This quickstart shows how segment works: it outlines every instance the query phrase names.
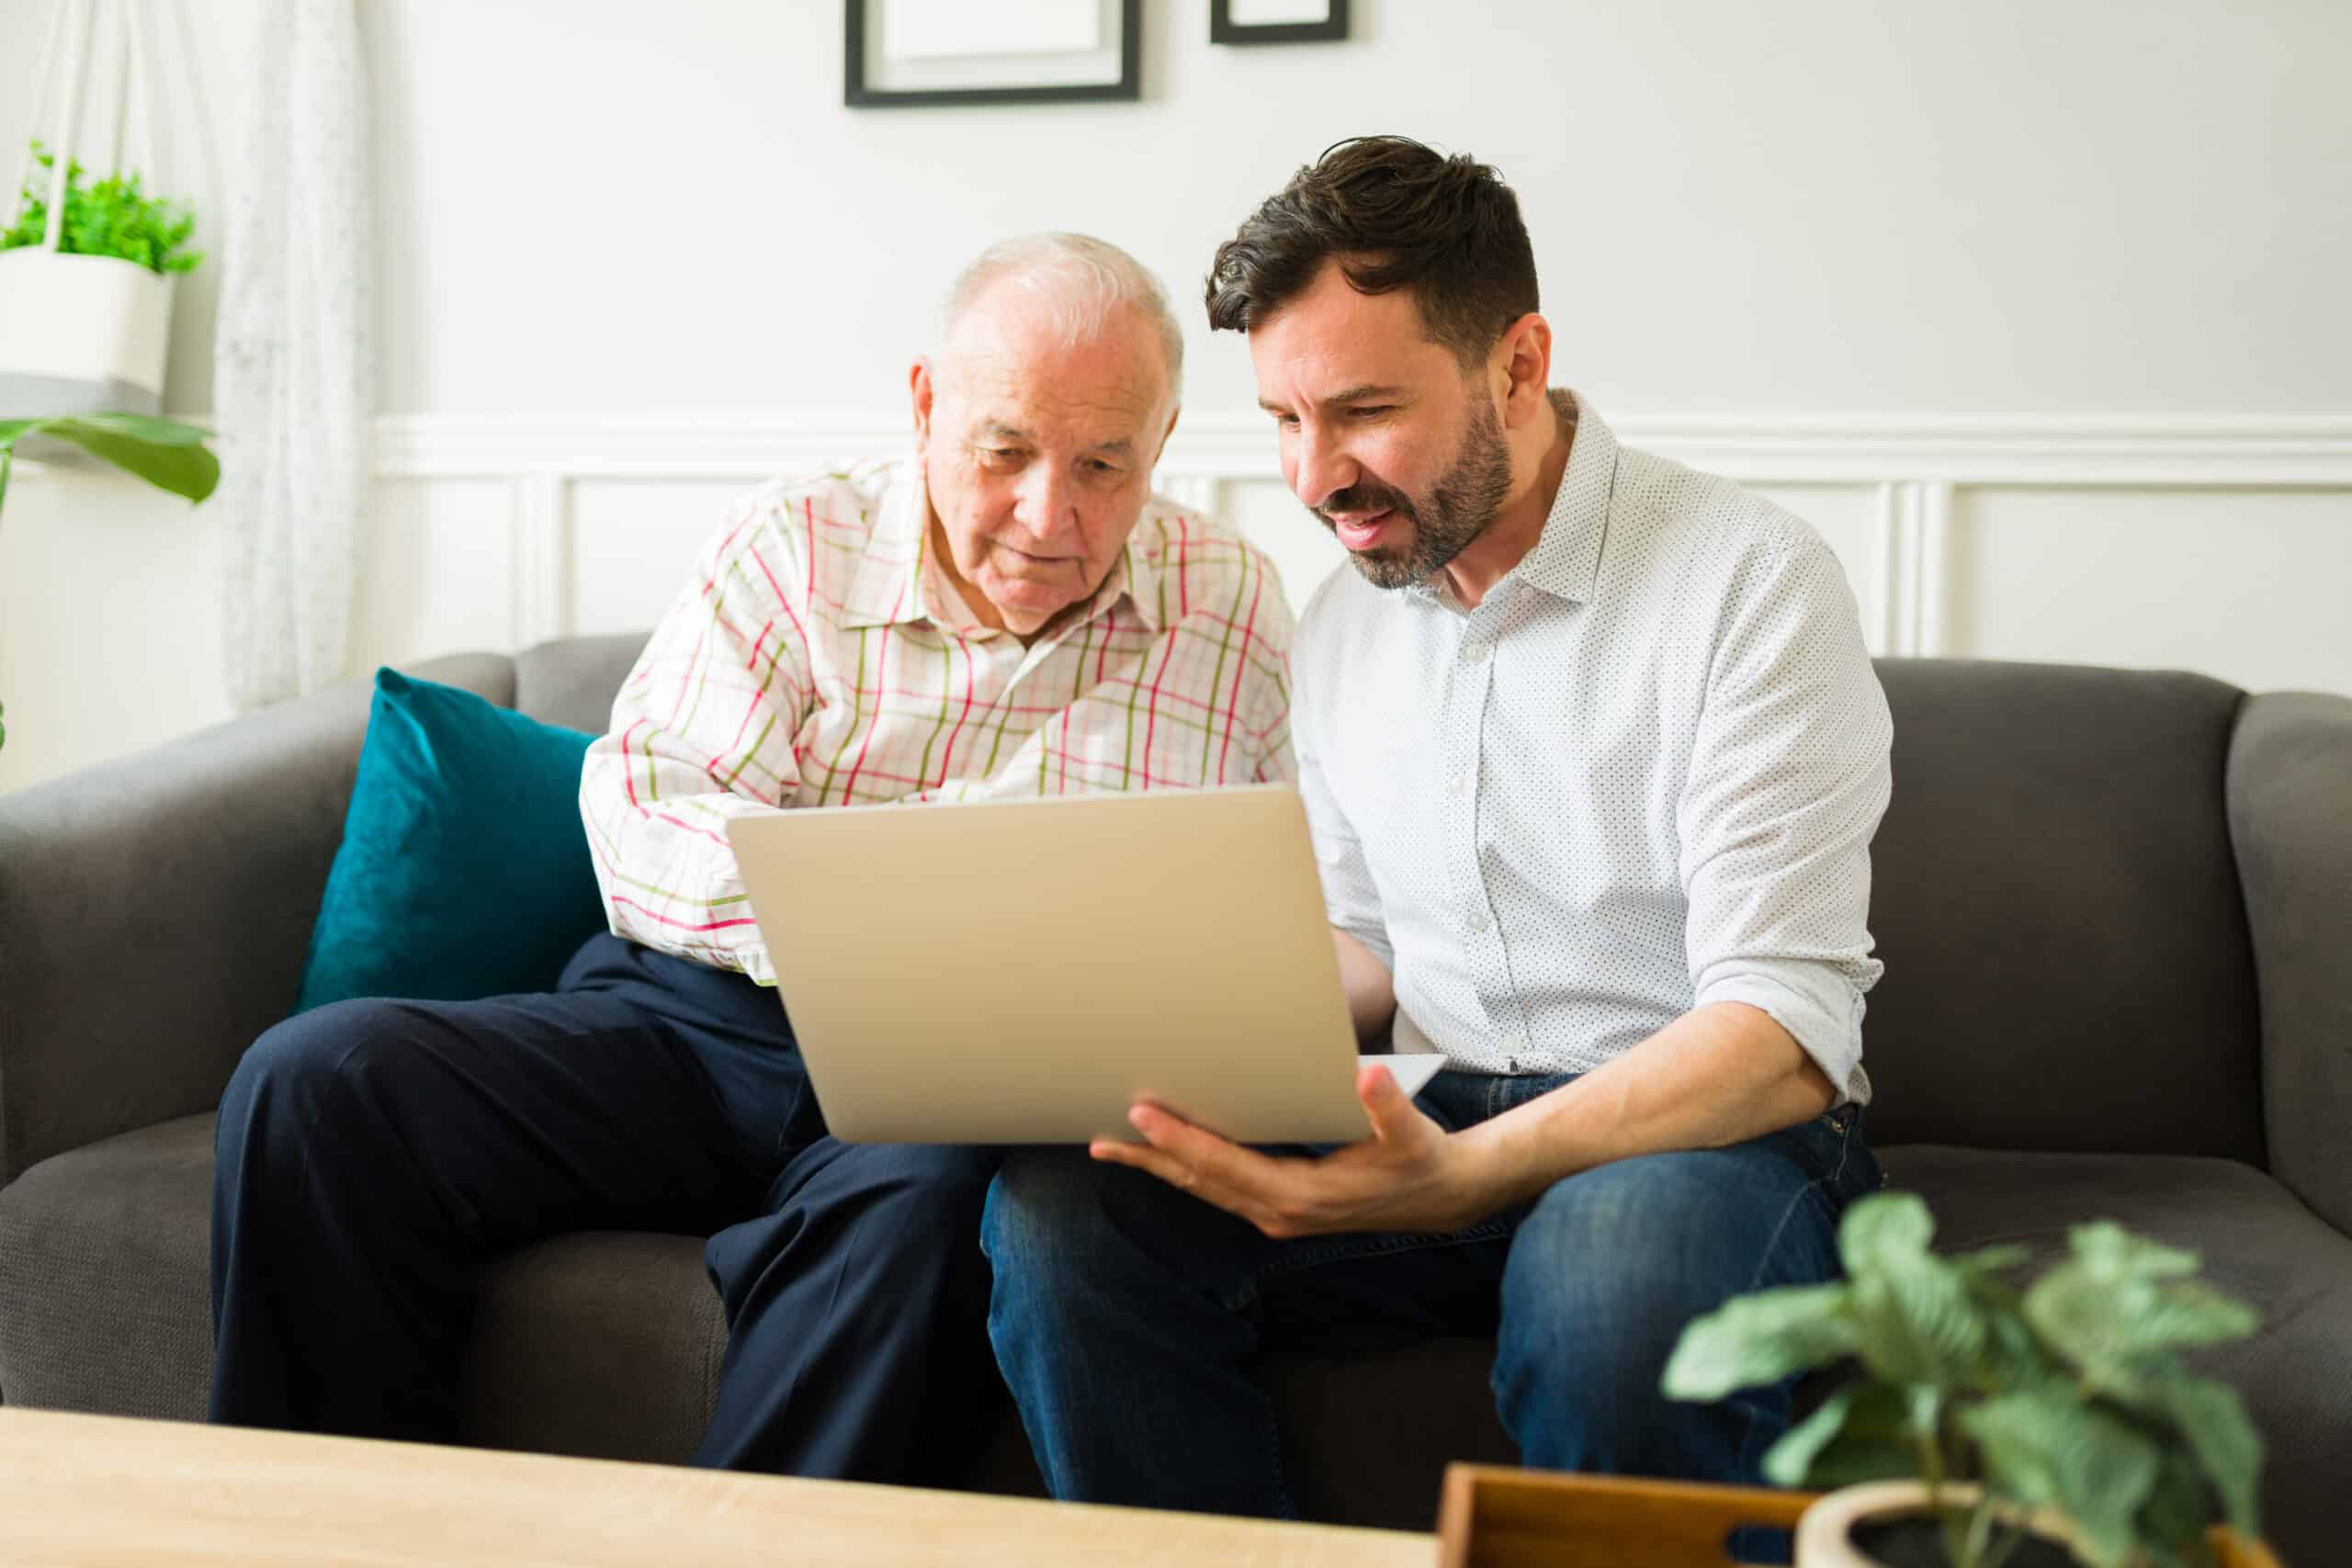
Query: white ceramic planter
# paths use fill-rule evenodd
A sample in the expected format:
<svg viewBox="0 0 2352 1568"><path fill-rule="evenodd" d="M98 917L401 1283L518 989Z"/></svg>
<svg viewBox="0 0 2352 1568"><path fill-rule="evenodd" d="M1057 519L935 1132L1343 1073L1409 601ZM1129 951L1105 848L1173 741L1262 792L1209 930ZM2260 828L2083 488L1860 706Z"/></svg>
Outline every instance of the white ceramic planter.
<svg viewBox="0 0 2352 1568"><path fill-rule="evenodd" d="M1879 1568L1877 1563L1855 1546L1849 1536L1854 1525L1887 1516L1911 1513L1926 1506L1927 1488L1917 1482L1893 1481L1851 1486L1831 1492L1805 1510L1796 1527L1794 1554L1795 1568Z"/></svg>
<svg viewBox="0 0 2352 1568"><path fill-rule="evenodd" d="M175 278L118 258L62 254L28 246L0 252L0 418L117 411L153 413L160 412Z"/></svg>
<svg viewBox="0 0 2352 1568"><path fill-rule="evenodd" d="M1930 1495L1924 1481L1900 1480L1859 1484L1830 1492L1805 1510L1795 1530L1794 1568L1883 1568L1878 1560L1856 1548L1850 1534L1857 1526L1928 1511ZM2066 1520L2050 1510L2039 1509L2021 1514L2004 1504L2000 1516L2011 1524L2021 1518L2030 1530L2054 1545L2062 1545L2067 1537ZM1943 1489L1946 1497L1972 1506L1981 1494L1973 1483L1952 1483Z"/></svg>
<svg viewBox="0 0 2352 1568"><path fill-rule="evenodd" d="M1922 1481L1889 1481L1854 1485L1831 1492L1805 1510L1797 1525L1794 1553L1795 1568L1882 1568L1878 1560L1859 1550L1850 1538L1856 1525L1928 1511L1928 1489ZM1960 1495L1973 1501L1973 1487L1948 1486L1947 1495Z"/></svg>

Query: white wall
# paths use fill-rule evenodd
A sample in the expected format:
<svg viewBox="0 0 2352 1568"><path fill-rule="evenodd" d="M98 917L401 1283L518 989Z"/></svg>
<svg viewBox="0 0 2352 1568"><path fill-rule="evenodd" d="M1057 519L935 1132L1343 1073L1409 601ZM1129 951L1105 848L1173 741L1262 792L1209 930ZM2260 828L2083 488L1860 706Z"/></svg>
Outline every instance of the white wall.
<svg viewBox="0 0 2352 1568"><path fill-rule="evenodd" d="M385 474L354 663L650 619L728 487L809 448L883 440L902 423L903 371L941 281L989 238L1046 225L1102 231L1159 267L1186 308L1191 361L1183 482L1227 501L1307 575L1329 553L1277 493L1240 344L1191 321L1206 257L1250 206L1331 139L1396 130L1492 160L1522 193L1559 344L1559 370L1636 437L1774 487L1839 547L1881 649L2190 665L2249 684L2352 688L2352 633L2338 626L2352 547L2352 121L2340 98L2352 12L2335 0L1692 0L1653 6L1357 0L1351 42L1249 50L1208 46L1205 0L1148 0L1141 104L853 113L840 107L841 7L834 0L362 0L376 97ZM219 716L217 518L88 476L20 478L0 525L0 691L11 720L3 788ZM28 114L43 5L0 0L0 139ZM201 311L175 337L175 405L208 406ZM229 39L250 0L202 0L209 39ZM234 62L206 59L216 112Z"/></svg>

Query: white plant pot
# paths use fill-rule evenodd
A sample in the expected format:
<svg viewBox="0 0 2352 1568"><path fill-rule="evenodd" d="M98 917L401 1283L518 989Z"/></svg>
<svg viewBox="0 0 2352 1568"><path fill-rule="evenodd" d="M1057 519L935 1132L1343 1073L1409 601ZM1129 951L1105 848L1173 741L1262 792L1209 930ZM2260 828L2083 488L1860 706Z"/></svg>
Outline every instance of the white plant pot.
<svg viewBox="0 0 2352 1568"><path fill-rule="evenodd" d="M62 254L28 245L0 252L0 418L45 416L107 411L160 412L175 278L119 258Z"/></svg>
<svg viewBox="0 0 2352 1568"><path fill-rule="evenodd" d="M1857 1526L1929 1511L1929 1491L1924 1481L1902 1480L1857 1484L1831 1492L1805 1509L1795 1530L1794 1568L1883 1568L1877 1560L1857 1547L1850 1536ZM2023 1516L2030 1530L2056 1543L2064 1541L2064 1522L2046 1509ZM1980 1494L1973 1484L1954 1483L1944 1488L1945 1496L1973 1506ZM2005 1518L2019 1517L2004 1510Z"/></svg>

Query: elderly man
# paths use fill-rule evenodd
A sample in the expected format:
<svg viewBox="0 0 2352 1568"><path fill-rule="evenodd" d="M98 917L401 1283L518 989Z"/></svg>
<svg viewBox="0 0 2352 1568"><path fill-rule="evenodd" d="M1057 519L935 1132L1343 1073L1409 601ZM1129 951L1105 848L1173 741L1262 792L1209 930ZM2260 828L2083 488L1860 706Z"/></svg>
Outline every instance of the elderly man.
<svg viewBox="0 0 2352 1568"><path fill-rule="evenodd" d="M999 1176L982 1231L996 1270L990 1332L1049 1483L1061 1497L1272 1515L1290 1512L1272 1409L1249 1358L1282 1338L1497 1333L1493 1386L1503 1421L1532 1465L1747 1481L1791 1415L1785 1385L1701 1408L1663 1400L1658 1377L1683 1325L1738 1292L1830 1279L1840 1211L1880 1179L1860 1135L1862 996L1880 973L1866 928L1870 840L1888 797L1890 723L1837 561L1805 525L1732 485L1621 446L1588 401L1548 388L1552 341L1517 200L1490 168L1395 138L1342 142L1263 204L1217 254L1206 288L1213 326L1243 331L1290 485L1351 555L1304 614L1294 665L1300 768L1351 1010L1360 1027L1449 1058L1417 1106L1375 1067L1359 1080L1372 1136L1334 1152L1243 1150L1146 1104L1132 1115L1148 1144L1014 1155Z"/></svg>
<svg viewBox="0 0 2352 1568"><path fill-rule="evenodd" d="M739 813L1289 779L1285 658L1291 626L1269 564L1230 531L1152 496L1148 479L1178 413L1182 340L1157 282L1122 251L1081 235L1042 235L998 245L963 273L944 308L935 352L911 367L915 457L768 485L729 514L627 682L584 769L581 802L613 931L581 949L553 993L461 1003L348 1001L288 1020L251 1047L223 1100L216 1162L213 1300L218 1351L209 1415L219 1421L425 1439L453 1437L458 1363L478 1270L488 1258L568 1230L628 1228L711 1234L706 1258L732 1332L700 1464L910 1482L947 1478L975 1433L971 1404L992 1386L977 1222L997 1156L979 1149L842 1145L826 1134L721 829ZM908 920L961 919L978 942L1051 942L1052 932L996 929L987 910L909 907Z"/></svg>

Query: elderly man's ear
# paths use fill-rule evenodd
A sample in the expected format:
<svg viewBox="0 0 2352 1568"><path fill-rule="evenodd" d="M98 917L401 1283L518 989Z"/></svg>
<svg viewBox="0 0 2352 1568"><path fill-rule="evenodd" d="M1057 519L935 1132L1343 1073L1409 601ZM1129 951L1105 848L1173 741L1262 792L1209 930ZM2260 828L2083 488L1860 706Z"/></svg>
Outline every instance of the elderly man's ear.
<svg viewBox="0 0 2352 1568"><path fill-rule="evenodd" d="M927 358L919 357L910 366L909 381L916 436L919 442L928 438L934 398L934 389L931 367Z"/></svg>

